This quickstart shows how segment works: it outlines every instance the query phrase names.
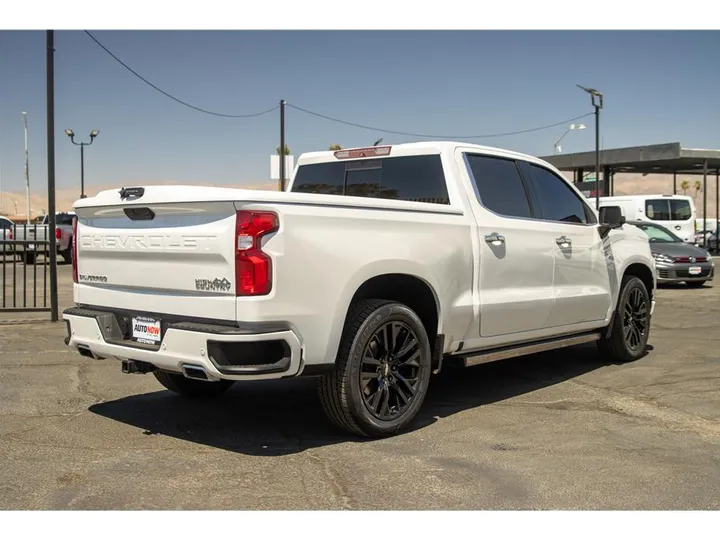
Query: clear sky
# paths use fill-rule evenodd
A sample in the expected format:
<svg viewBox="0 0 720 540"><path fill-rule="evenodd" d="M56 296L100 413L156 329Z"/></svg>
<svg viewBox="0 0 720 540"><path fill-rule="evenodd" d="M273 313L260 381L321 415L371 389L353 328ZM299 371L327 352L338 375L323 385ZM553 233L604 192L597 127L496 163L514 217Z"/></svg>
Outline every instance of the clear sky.
<svg viewBox="0 0 720 540"><path fill-rule="evenodd" d="M600 89L606 94L601 126L604 148L678 141L689 147L720 148L720 72L717 68L720 49L720 32L558 32L552 31L356 32L249 31L183 32L96 31L93 35L128 65L162 89L201 108L231 114L253 113L276 106L280 99L323 114L384 129L451 136L478 135L521 130L559 122L591 111L589 96L576 87L576 83ZM101 134L86 152L86 185L115 185L159 181L228 183L268 183L270 155L279 143L279 111L251 119L220 118L193 111L163 96L132 75L80 31L56 31L56 166L58 189L79 185L79 148L72 145L62 130L71 127L82 141L95 127ZM23 110L28 111L31 186L44 189L46 180L45 31L4 31L0 33L0 170L3 191L23 190ZM343 125L287 109L287 142L293 154L327 148L330 143L360 147L383 137L385 143L410 142L418 138L387 134ZM478 139L473 141L539 155L550 154L563 126L524 135ZM563 153L594 149L592 117L583 120L589 129L569 134L563 141Z"/></svg>

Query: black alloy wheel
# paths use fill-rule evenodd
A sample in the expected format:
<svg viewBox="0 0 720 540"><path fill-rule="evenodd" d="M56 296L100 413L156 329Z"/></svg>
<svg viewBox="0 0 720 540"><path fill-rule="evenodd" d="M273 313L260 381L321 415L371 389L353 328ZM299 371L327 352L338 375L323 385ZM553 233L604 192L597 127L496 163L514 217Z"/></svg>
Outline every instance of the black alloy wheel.
<svg viewBox="0 0 720 540"><path fill-rule="evenodd" d="M418 392L423 368L419 362L421 353L419 338L409 326L401 322L389 321L374 332L364 349L359 376L363 401L369 412L378 419L386 421L398 418L409 408Z"/></svg>

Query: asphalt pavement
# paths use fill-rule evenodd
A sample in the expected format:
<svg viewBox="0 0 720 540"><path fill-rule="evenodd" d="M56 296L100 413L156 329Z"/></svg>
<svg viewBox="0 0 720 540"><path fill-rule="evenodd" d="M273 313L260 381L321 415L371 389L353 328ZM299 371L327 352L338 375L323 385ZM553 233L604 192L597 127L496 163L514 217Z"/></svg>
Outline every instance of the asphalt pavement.
<svg viewBox="0 0 720 540"><path fill-rule="evenodd" d="M647 356L629 365L605 364L591 345L469 368L451 368L432 379L429 396L412 431L386 440L361 440L337 431L323 416L312 379L236 384L224 397L212 402L188 402L165 391L152 376L123 375L116 360L93 361L64 348L65 324L46 322L47 314L0 320L0 509L719 509L720 497L720 284L692 291L681 286L660 289ZM60 266L61 308L71 303L71 267Z"/></svg>

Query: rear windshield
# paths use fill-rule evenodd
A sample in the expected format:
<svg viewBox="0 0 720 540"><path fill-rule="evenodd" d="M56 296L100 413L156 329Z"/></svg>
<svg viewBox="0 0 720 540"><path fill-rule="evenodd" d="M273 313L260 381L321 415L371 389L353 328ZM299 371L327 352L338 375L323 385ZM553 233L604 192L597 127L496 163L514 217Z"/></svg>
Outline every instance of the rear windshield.
<svg viewBox="0 0 720 540"><path fill-rule="evenodd" d="M450 204L440 155L421 155L415 156L346 161L340 161L303 165L299 167L291 191L296 192L341 195L374 198L391 199L440 204Z"/></svg>
<svg viewBox="0 0 720 540"><path fill-rule="evenodd" d="M672 199L652 199L645 202L645 213L648 218L657 221L685 221L691 219L692 215L690 203L686 200Z"/></svg>
<svg viewBox="0 0 720 540"><path fill-rule="evenodd" d="M74 215L70 214L62 213L61 214L57 214L56 219L56 224L59 225L72 225L73 223Z"/></svg>

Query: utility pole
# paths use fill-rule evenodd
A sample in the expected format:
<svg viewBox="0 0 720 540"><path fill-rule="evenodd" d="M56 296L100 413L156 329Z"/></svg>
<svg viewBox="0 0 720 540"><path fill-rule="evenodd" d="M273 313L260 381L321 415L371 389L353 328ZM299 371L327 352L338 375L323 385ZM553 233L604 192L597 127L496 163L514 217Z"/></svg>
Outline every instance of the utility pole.
<svg viewBox="0 0 720 540"><path fill-rule="evenodd" d="M55 172L55 157L54 92L54 31L46 30L46 90L47 132L48 202L49 225L47 238L49 241L50 269L51 322L58 322L58 296L56 238L54 233L56 226Z"/></svg>
<svg viewBox="0 0 720 540"><path fill-rule="evenodd" d="M25 170L26 192L26 222L29 226L30 222L30 199L29 176L29 167L28 144L27 112L22 110L22 114L24 123L24 134L25 156Z"/></svg>
<svg viewBox="0 0 720 540"><path fill-rule="evenodd" d="M595 110L595 177L596 185L595 189L596 195L596 209L599 209L600 170L599 160L600 146L600 130L599 126L600 118L600 110L603 106L603 93L593 88L586 88L580 85L575 85L590 94L591 98L591 103Z"/></svg>
<svg viewBox="0 0 720 540"><path fill-rule="evenodd" d="M280 184L280 190L285 191L285 163L286 159L285 154L285 100L280 100L280 151L279 162Z"/></svg>

